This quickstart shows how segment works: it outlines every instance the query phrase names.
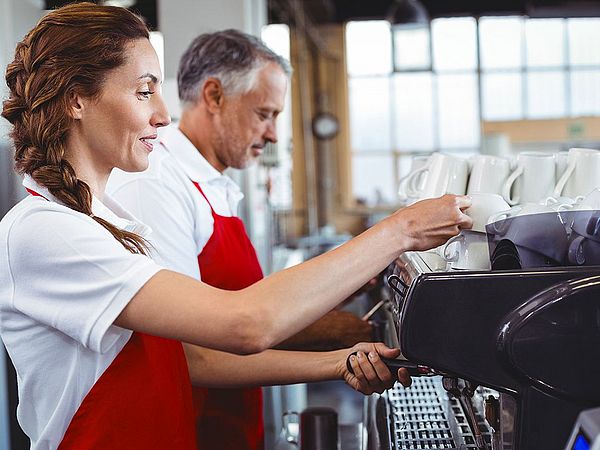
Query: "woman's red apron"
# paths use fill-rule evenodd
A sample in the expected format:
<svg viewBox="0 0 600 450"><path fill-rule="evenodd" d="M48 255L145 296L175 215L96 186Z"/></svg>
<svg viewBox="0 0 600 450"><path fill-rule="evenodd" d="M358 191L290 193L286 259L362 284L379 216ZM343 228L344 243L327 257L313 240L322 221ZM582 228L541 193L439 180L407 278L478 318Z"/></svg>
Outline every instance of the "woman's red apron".
<svg viewBox="0 0 600 450"><path fill-rule="evenodd" d="M264 448L264 432L262 402L262 392L260 388L242 389L216 389L194 388L194 402L198 412L197 427L198 450L259 450ZM217 215L197 182L193 183L210 206L214 223L213 233L200 254L198 260L202 281L214 287L229 290L239 290L249 286L264 277L254 248L247 235L242 221L236 217L228 217Z"/></svg>
<svg viewBox="0 0 600 450"><path fill-rule="evenodd" d="M59 450L123 449L130 450L166 449L192 450L196 448L191 386L187 364L181 343L173 340L134 332L124 347L86 395L71 421L60 445ZM31 195L42 196L28 189Z"/></svg>

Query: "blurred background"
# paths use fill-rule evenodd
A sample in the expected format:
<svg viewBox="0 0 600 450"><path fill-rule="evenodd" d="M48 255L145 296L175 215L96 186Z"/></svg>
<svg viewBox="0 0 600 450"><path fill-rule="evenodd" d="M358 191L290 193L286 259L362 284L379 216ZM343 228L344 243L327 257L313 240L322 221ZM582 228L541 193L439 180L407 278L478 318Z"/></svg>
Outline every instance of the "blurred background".
<svg viewBox="0 0 600 450"><path fill-rule="evenodd" d="M266 273L286 267L335 246L399 207L398 182L410 169L412 157L438 151L467 156L479 153L510 156L524 150L561 151L574 146L600 148L600 2L568 0L457 0L453 1L413 0L114 0L101 3L127 7L143 16L153 31L152 42L160 58L165 78L163 93L175 121L179 114L175 75L180 55L197 34L233 27L261 37L274 50L290 60L294 70L285 110L278 122L279 143L270 146L257 166L245 171L230 173L242 186L246 196L242 215ZM15 45L46 11L67 2L36 0L0 0L0 66L4 69L12 57ZM0 118L0 217L25 194L13 172L7 122ZM0 449L19 448L14 413L14 391L4 375L13 376L8 368L0 367ZM281 411L307 403L306 387L273 390L269 401L270 431L276 434ZM0 96L6 96L5 82L1 82ZM1 351L0 365L7 365Z"/></svg>

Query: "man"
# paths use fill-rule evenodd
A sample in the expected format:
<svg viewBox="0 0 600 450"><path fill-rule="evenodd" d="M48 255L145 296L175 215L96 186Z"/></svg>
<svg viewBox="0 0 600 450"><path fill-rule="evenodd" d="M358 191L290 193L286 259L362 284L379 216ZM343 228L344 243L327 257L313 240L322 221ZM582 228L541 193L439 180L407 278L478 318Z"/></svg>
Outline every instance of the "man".
<svg viewBox="0 0 600 450"><path fill-rule="evenodd" d="M263 277L254 249L236 212L243 195L236 184L223 173L229 167L240 169L247 167L259 157L267 143L277 141L276 120L283 108L290 70L289 64L253 37L233 30L198 36L181 58L178 76L179 96L183 106L179 125L166 131L150 156L150 168L142 174L113 173L108 189L119 201L153 229L151 240L156 258L168 268L192 276L218 288L238 291ZM260 388L246 389L195 389L195 398L198 414L198 448L220 450L259 449L263 448L262 396ZM312 349L350 346L359 341L370 340L370 326L349 313L333 312L288 342L290 347L299 348L311 344ZM268 351L258 356L246 357L185 345L186 353L193 352L206 362L206 370L235 370L257 371L274 356Z"/></svg>

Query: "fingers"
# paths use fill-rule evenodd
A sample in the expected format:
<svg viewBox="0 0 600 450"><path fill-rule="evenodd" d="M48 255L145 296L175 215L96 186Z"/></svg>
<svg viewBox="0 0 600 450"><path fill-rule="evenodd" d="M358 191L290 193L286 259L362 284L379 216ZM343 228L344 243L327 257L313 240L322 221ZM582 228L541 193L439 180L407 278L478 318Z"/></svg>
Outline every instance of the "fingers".
<svg viewBox="0 0 600 450"><path fill-rule="evenodd" d="M381 381L384 386L393 386L394 380L391 373L385 364L381 360L379 355L375 352L371 352L368 354L368 358L371 363L376 376L377 380Z"/></svg>
<svg viewBox="0 0 600 450"><path fill-rule="evenodd" d="M400 349L396 348L390 348L388 347L384 344L380 342L376 342L378 343L373 343L374 349L381 357L388 358L395 358L399 356L400 354Z"/></svg>
<svg viewBox="0 0 600 450"><path fill-rule="evenodd" d="M459 195L455 196L457 207L462 211L470 207L472 202L470 197L465 195Z"/></svg>
<svg viewBox="0 0 600 450"><path fill-rule="evenodd" d="M345 376L346 380L354 389L359 391L367 395L371 394L373 391L370 390L370 386L368 381L367 381L359 360L358 352L356 354L350 355L349 359L353 374L349 373Z"/></svg>
<svg viewBox="0 0 600 450"><path fill-rule="evenodd" d="M392 374L380 357L393 358L397 357L399 353L399 349L391 349L381 343L370 344L360 343L353 348L357 353L350 356L349 363L355 375L352 375L349 371L344 377L347 382L355 389L367 395L371 394L375 392L381 393L385 390L390 388L394 385L395 380ZM410 383L410 377L407 372L402 372L402 384Z"/></svg>
<svg viewBox="0 0 600 450"><path fill-rule="evenodd" d="M458 225L459 229L471 229L473 225L472 218L466 214L465 215L465 210L471 206L471 198L467 196L456 196L455 200L456 204L460 211L460 214L458 220Z"/></svg>
<svg viewBox="0 0 600 450"><path fill-rule="evenodd" d="M403 368L402 368L398 370L398 381L406 388L410 386L412 382L412 380L407 370Z"/></svg>

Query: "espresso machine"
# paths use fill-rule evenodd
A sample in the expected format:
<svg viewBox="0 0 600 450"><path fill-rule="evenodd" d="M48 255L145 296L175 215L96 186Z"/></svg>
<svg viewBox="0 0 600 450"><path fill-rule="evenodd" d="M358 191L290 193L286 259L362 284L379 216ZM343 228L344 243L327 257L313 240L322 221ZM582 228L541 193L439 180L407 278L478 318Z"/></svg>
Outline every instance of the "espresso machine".
<svg viewBox="0 0 600 450"><path fill-rule="evenodd" d="M421 376L413 377L413 384L408 390L399 385L383 394L369 397L365 403L364 420L368 449L408 450L441 448L461 450L562 450L568 441L571 430L580 412L600 405L600 265L567 266L555 261L533 268L507 267L506 261L519 261L518 255L507 259L511 244L496 236L490 240L490 254L498 257L492 260L492 269L483 271L450 271L432 252L405 253L388 268L387 280L390 286L387 310L388 344L400 347L404 358L419 368Z"/></svg>

